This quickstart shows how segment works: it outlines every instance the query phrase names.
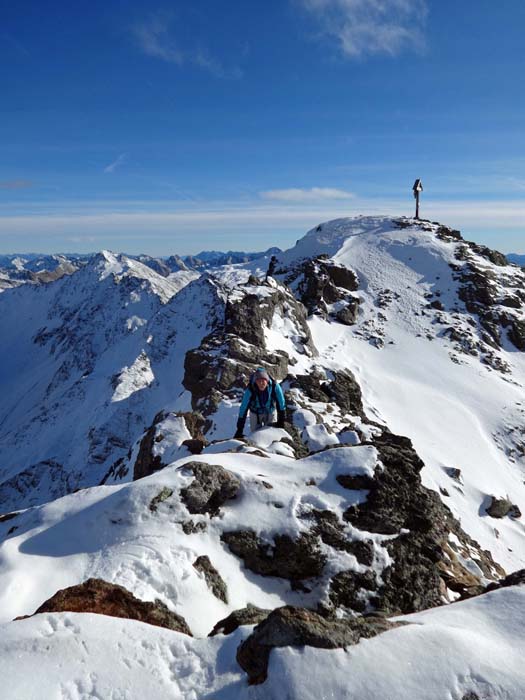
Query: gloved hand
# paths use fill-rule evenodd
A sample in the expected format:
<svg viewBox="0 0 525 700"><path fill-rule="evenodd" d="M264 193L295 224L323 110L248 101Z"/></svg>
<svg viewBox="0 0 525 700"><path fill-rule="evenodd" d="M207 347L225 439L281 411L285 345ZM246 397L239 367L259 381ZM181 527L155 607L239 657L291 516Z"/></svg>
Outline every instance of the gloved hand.
<svg viewBox="0 0 525 700"><path fill-rule="evenodd" d="M236 439L241 439L244 437L243 432L246 418L239 418L237 422L237 428L234 437Z"/></svg>
<svg viewBox="0 0 525 700"><path fill-rule="evenodd" d="M280 428L284 428L285 426L285 411L283 410L279 410L277 411L278 417L278 419L276 423L276 427Z"/></svg>

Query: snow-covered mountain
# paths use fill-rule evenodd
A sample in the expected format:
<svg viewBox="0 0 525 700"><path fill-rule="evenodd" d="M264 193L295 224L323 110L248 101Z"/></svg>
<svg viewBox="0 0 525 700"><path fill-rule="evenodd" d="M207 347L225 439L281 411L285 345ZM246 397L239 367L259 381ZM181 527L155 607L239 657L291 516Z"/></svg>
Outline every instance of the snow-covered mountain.
<svg viewBox="0 0 525 700"><path fill-rule="evenodd" d="M1 662L6 697L134 698L155 679L157 697L210 698L458 698L521 698L525 682L522 667L524 573L525 543L521 513L525 510L525 273L499 253L462 239L458 231L431 222L359 216L320 224L288 251L253 260L200 273L183 269L169 274L126 256L101 253L73 274L43 286L26 285L1 293L0 402L0 608L3 636ZM232 439L239 403L249 373L261 363L283 385L288 405L286 429L266 428L242 440ZM48 599L38 616L12 623L12 617L32 614ZM95 616L96 611L131 619Z"/></svg>

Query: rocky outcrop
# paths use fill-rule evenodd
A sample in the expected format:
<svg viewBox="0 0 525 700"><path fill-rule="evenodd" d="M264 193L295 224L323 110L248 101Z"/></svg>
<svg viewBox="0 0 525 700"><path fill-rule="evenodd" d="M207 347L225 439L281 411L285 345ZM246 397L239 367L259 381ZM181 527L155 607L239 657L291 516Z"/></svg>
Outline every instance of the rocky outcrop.
<svg viewBox="0 0 525 700"><path fill-rule="evenodd" d="M135 620L156 626L165 628L191 636L191 632L184 618L169 610L165 604L158 600L154 602L145 602L138 599L124 587L95 578L91 578L81 584L60 590L53 596L42 604L33 614L60 612L93 613Z"/></svg>
<svg viewBox="0 0 525 700"><path fill-rule="evenodd" d="M163 429L163 424L166 420L173 421L179 419L178 423L184 429L185 435L191 434L191 439L183 440L179 438L180 445L185 445L192 454L199 454L207 443L202 432L205 424L203 416L196 412L182 412L172 413L161 411L155 417L152 424L141 439L140 445L133 469L133 480L143 478L166 467L169 461L164 460L159 446L166 438ZM179 444L170 444L170 448L176 448Z"/></svg>
<svg viewBox="0 0 525 700"><path fill-rule="evenodd" d="M149 506L149 510L154 513L158 511L158 506L173 495L173 490L167 487L163 487L159 493L151 500Z"/></svg>
<svg viewBox="0 0 525 700"><path fill-rule="evenodd" d="M311 610L290 606L285 606L274 611L254 629L252 635L240 645L237 651L237 661L246 673L250 684L260 684L266 680L270 653L273 648L289 646L309 646L326 649L341 648L357 644L361 638L370 638L401 625L381 617L356 618L343 621L326 619Z"/></svg>
<svg viewBox="0 0 525 700"><path fill-rule="evenodd" d="M218 465L213 465L202 462L191 462L184 464L184 469L192 471L195 478L189 486L181 490L180 495L188 510L192 514L201 514L208 513L212 517L218 515L221 507L227 501L236 497L240 488L240 481L235 475Z"/></svg>
<svg viewBox="0 0 525 700"><path fill-rule="evenodd" d="M196 570L203 574L205 580L208 587L214 596L226 604L228 603L227 587L226 584L218 572L212 564L208 556L202 555L197 558L193 565Z"/></svg>
<svg viewBox="0 0 525 700"><path fill-rule="evenodd" d="M486 591L488 592L502 588L511 586L520 585L525 585L525 569L521 569L510 574L504 578L496 582L491 583L487 586Z"/></svg>
<svg viewBox="0 0 525 700"><path fill-rule="evenodd" d="M288 579L295 585L304 580L317 577L322 573L326 558L320 550L317 537L312 534L303 534L295 540L287 535L275 535L273 544L269 544L262 541L257 537L256 533L250 530L226 532L220 537L227 545L232 553L241 558L248 569L257 574L264 576L273 576Z"/></svg>
<svg viewBox="0 0 525 700"><path fill-rule="evenodd" d="M304 308L287 289L270 278L263 282L256 280L237 289L225 303L224 323L203 339L199 347L189 351L185 358L183 386L191 392L193 408L203 412L207 416L213 413L224 398L239 398L252 371L259 365L263 365L274 379L281 381L288 375L289 357L284 350L269 351L266 346L264 328L271 328L276 316L287 319L297 331L289 337L297 351L310 356L316 353L307 323ZM211 427L211 422L207 422L204 432Z"/></svg>
<svg viewBox="0 0 525 700"><path fill-rule="evenodd" d="M160 455L154 455L153 449L158 425L168 415L162 411L155 416L152 424L145 433L141 441L138 453L133 470L133 481L150 475L166 466L162 462Z"/></svg>
<svg viewBox="0 0 525 700"><path fill-rule="evenodd" d="M371 595L375 589L372 580L361 581L352 571L337 579L337 586L332 584L331 599L335 606L366 600L374 607L389 612L412 612L439 605L447 600L447 587L464 595L481 584L481 580L471 574L460 560L473 558L487 579L496 579L504 575L503 571L477 543L469 538L436 493L423 487L419 475L423 463L413 448L409 439L385 431L373 439L383 469L376 469L366 502L347 508L344 518L362 531L398 536L384 544L394 562L381 573L383 584ZM462 551L455 551L449 540L454 535L453 541L459 541Z"/></svg>
<svg viewBox="0 0 525 700"><path fill-rule="evenodd" d="M334 402L340 409L342 415L349 414L364 417L364 412L360 387L351 371L345 368L344 370L331 371L331 379L326 379L322 374L315 372L305 375L296 375L290 381L290 387L299 389L310 399L315 402Z"/></svg>
<svg viewBox="0 0 525 700"><path fill-rule="evenodd" d="M240 626L257 624L261 622L270 614L271 610L261 609L248 603L247 607L234 611L227 617L217 622L208 636L214 636L218 634L222 634L226 635L230 634Z"/></svg>
<svg viewBox="0 0 525 700"><path fill-rule="evenodd" d="M316 258L307 260L294 265L292 269L275 269L275 274L283 278L286 284L291 287L299 300L306 308L309 315L316 313L326 316L329 305L343 300L352 301L353 297L350 293L356 291L359 286L358 278L353 271L330 260L325 256L320 256Z"/></svg>

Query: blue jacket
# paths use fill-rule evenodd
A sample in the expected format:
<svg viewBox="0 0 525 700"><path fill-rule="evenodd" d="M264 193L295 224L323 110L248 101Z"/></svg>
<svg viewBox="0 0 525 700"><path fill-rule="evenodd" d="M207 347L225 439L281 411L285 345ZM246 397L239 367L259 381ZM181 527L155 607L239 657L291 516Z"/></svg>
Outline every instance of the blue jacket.
<svg viewBox="0 0 525 700"><path fill-rule="evenodd" d="M248 387L244 393L239 412L239 418L242 419L246 417L248 410L257 414L270 413L273 409L273 404L275 404L278 410L283 411L287 408L283 392L279 383L271 378L268 385L264 392L260 392L255 384Z"/></svg>

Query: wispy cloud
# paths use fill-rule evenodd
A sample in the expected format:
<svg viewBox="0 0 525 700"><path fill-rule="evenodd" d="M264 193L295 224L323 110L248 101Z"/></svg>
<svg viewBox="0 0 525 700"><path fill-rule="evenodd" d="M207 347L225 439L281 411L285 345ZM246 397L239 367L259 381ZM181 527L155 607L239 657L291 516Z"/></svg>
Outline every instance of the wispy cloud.
<svg viewBox="0 0 525 700"><path fill-rule="evenodd" d="M320 34L335 39L342 53L346 56L356 58L374 54L385 54L393 57L405 50L422 51L425 47L425 28L428 11L427 0L294 0L315 18L319 26Z"/></svg>
<svg viewBox="0 0 525 700"><path fill-rule="evenodd" d="M29 180L21 179L16 179L18 180L13 180L0 182L0 189L6 189L13 190L30 188L33 186L33 182Z"/></svg>
<svg viewBox="0 0 525 700"><path fill-rule="evenodd" d="M353 193L339 189L331 188L326 188L314 187L309 189L292 188L286 189L279 189L260 192L259 195L262 199L282 202L299 203L318 202L330 200L347 200L356 197Z"/></svg>
<svg viewBox="0 0 525 700"><path fill-rule="evenodd" d="M139 48L147 55L179 66L188 65L193 65L207 71L216 77L221 78L237 79L242 77L242 72L238 67L227 68L216 58L210 54L206 48L199 46L189 49L182 49L172 29L173 19L169 13L158 13L151 16L146 20L134 24L131 28L131 33Z"/></svg>
<svg viewBox="0 0 525 700"><path fill-rule="evenodd" d="M113 173L118 168L125 163L127 159L127 153L122 153L111 163L104 168L104 173Z"/></svg>

